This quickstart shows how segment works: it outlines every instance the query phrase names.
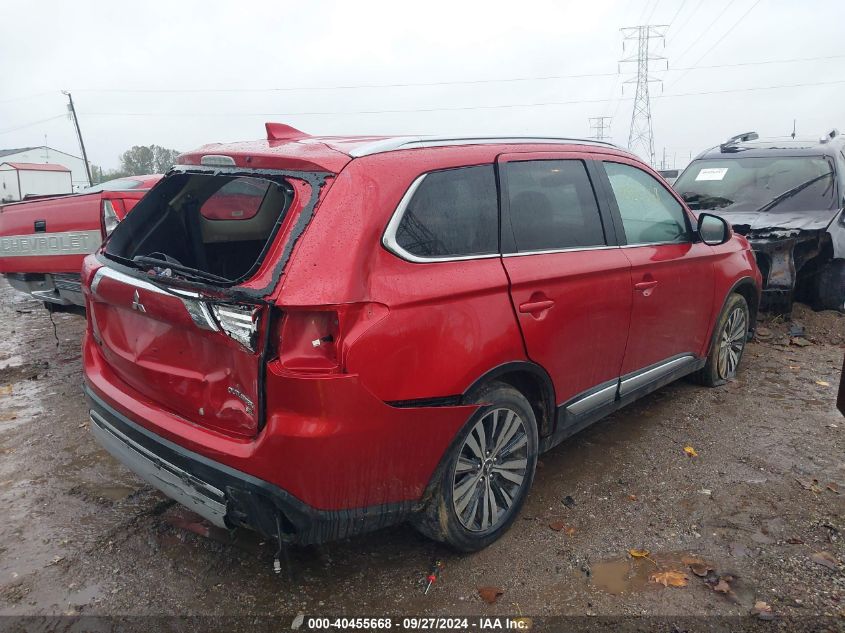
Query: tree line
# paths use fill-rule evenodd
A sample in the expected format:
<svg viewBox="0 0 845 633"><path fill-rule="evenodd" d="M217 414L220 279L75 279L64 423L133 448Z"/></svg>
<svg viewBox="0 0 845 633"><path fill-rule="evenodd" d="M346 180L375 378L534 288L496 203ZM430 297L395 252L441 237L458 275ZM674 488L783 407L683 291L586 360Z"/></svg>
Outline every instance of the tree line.
<svg viewBox="0 0 845 633"><path fill-rule="evenodd" d="M163 173L170 169L175 164L177 156L182 152L172 149L168 149L154 144L149 146L141 145L134 146L120 155L120 165L119 169L104 170L96 165L91 165L91 176L94 185L106 181L124 177L150 174Z"/></svg>

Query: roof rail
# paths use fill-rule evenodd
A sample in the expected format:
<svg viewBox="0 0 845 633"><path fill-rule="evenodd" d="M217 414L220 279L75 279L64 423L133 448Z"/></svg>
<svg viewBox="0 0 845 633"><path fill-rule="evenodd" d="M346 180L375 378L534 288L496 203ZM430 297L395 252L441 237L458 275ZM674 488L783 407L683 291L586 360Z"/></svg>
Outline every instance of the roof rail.
<svg viewBox="0 0 845 633"><path fill-rule="evenodd" d="M529 136L499 137L447 137L425 136L408 136L387 138L357 147L350 152L351 157L359 157L404 149L457 145L516 143L564 143L598 145L615 148L618 146L608 142L591 139L585 139L562 137L533 137Z"/></svg>
<svg viewBox="0 0 845 633"><path fill-rule="evenodd" d="M720 151L731 151L738 143L750 141L758 139L759 135L753 131L743 133L729 138L726 142L720 145Z"/></svg>
<svg viewBox="0 0 845 633"><path fill-rule="evenodd" d="M820 143L826 143L830 141L836 137L840 135L840 134L837 128L830 129L830 131L820 138Z"/></svg>

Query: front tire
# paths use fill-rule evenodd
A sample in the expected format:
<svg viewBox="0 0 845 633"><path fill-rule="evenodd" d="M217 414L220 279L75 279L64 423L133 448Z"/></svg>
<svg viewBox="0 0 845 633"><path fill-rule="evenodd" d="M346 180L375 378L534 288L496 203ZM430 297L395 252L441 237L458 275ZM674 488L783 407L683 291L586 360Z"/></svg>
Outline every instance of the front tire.
<svg viewBox="0 0 845 633"><path fill-rule="evenodd" d="M820 270L816 279L816 285L813 300L813 309L818 310L832 309L845 312L845 259L835 259L826 263Z"/></svg>
<svg viewBox="0 0 845 633"><path fill-rule="evenodd" d="M705 366L693 376L696 382L705 386L713 387L722 385L735 377L746 345L750 323L748 304L744 297L735 293L730 295L718 319L710 349Z"/></svg>
<svg viewBox="0 0 845 633"><path fill-rule="evenodd" d="M523 504L534 478L538 451L538 437L536 420L529 402L519 391L504 383L494 382L482 390L472 401L483 405L471 417L458 435L439 470L433 492L417 523L417 528L428 537L448 544L458 550L468 552L480 550L498 539L511 525Z"/></svg>

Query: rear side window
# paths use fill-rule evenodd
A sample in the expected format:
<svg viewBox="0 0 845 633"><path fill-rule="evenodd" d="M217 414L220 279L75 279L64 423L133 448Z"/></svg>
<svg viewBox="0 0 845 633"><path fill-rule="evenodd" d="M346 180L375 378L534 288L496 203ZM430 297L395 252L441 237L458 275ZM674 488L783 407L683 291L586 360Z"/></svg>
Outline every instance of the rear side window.
<svg viewBox="0 0 845 633"><path fill-rule="evenodd" d="M395 233L395 242L397 246L414 256L426 258L453 257L491 254L498 253L498 207L496 183L492 164L433 172L426 174L407 205Z"/></svg>
<svg viewBox="0 0 845 633"><path fill-rule="evenodd" d="M271 183L263 179L242 177L232 180L219 189L202 204L200 212L203 217L210 220L244 220L253 218L257 213L271 184Z"/></svg>
<svg viewBox="0 0 845 633"><path fill-rule="evenodd" d="M684 210L674 197L652 176L640 169L629 165L605 161L604 165L616 200L628 244L673 243L690 241Z"/></svg>
<svg viewBox="0 0 845 633"><path fill-rule="evenodd" d="M584 163L578 160L539 160L506 163L507 191L511 224L517 252L600 246L606 243L597 202Z"/></svg>

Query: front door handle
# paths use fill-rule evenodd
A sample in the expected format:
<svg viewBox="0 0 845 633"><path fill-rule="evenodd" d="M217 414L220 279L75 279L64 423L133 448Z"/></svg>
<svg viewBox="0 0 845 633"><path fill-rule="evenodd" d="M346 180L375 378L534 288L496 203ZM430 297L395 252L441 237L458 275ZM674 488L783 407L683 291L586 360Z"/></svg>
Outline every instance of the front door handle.
<svg viewBox="0 0 845 633"><path fill-rule="evenodd" d="M530 301L519 305L519 309L520 313L527 313L536 316L554 306L554 301L549 299L544 300Z"/></svg>

